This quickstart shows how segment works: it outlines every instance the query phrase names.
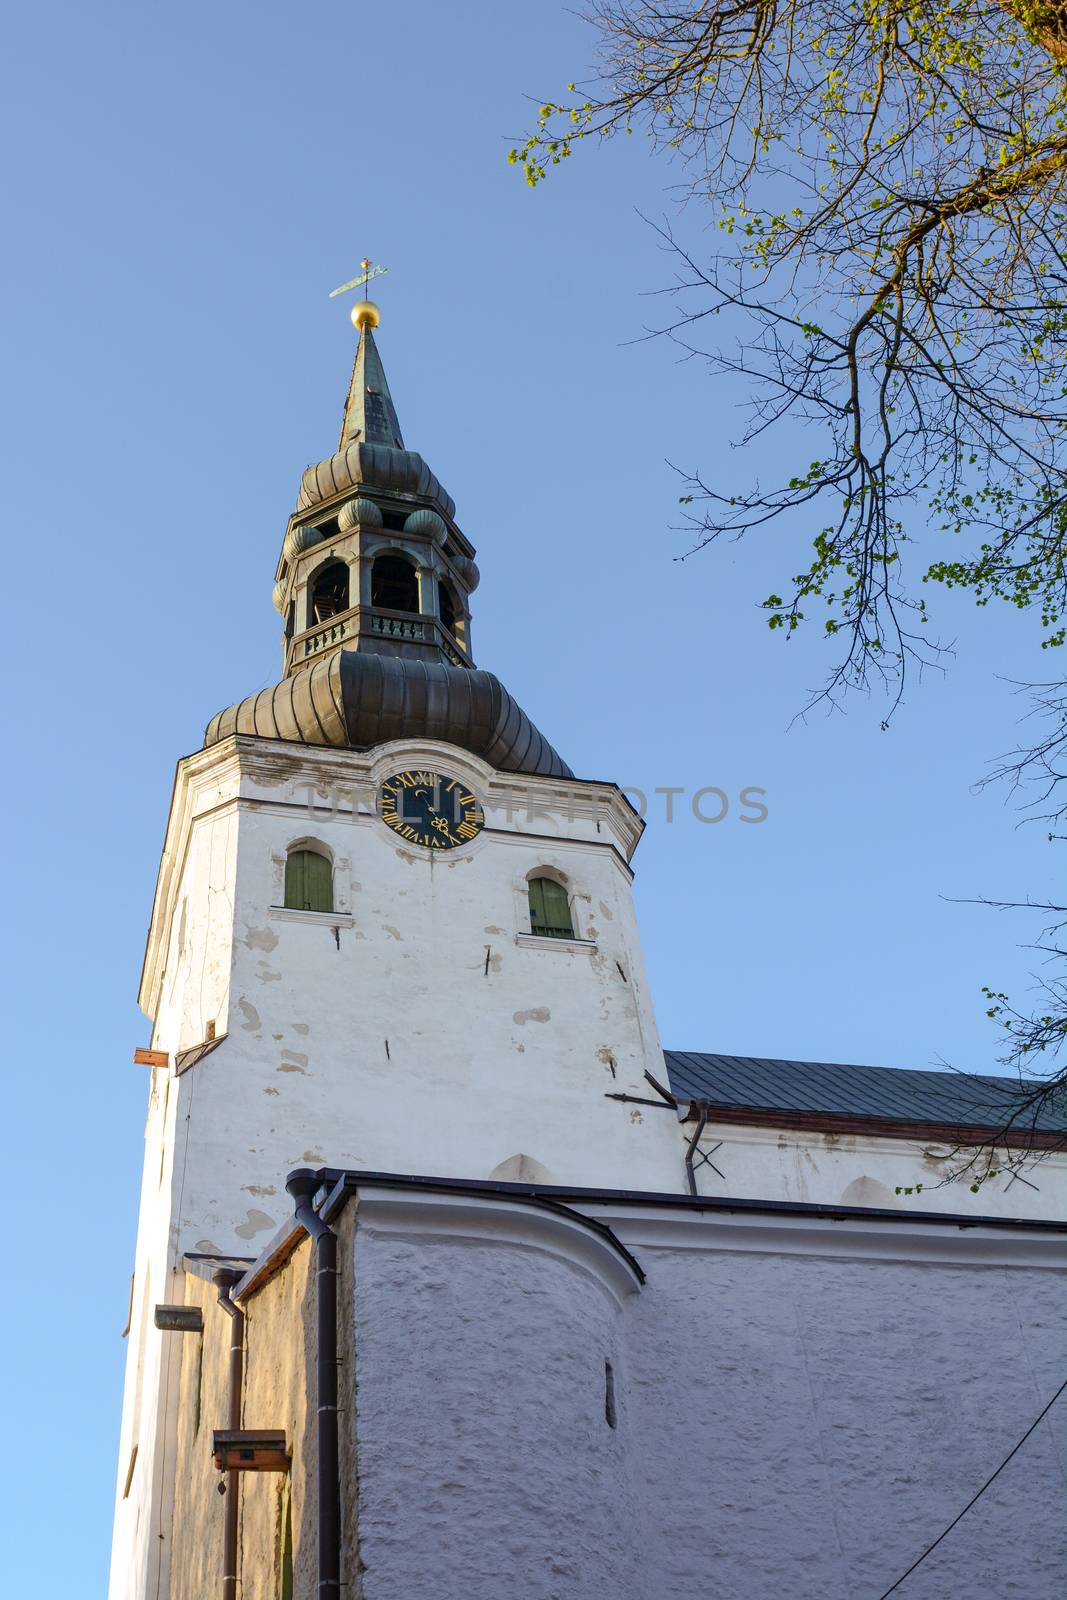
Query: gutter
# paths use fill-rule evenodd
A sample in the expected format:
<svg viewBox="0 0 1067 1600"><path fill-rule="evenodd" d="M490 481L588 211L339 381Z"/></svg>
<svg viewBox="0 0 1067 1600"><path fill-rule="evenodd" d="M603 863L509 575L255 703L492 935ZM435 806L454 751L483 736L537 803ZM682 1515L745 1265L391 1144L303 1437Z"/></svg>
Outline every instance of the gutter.
<svg viewBox="0 0 1067 1600"><path fill-rule="evenodd" d="M318 1222L332 1221L361 1186L523 1199L540 1207L562 1211L603 1234L643 1281L641 1268L607 1223L572 1208L579 1206L657 1207L665 1210L745 1215L810 1217L823 1220L915 1225L963 1232L979 1228L1039 1234L1067 1235L1067 1220L995 1216L982 1213L956 1213L811 1202L691 1195L686 1193L518 1183L323 1167L312 1173L300 1168L292 1176L311 1183L312 1192L328 1190L319 1212L311 1212ZM299 1215L282 1227L268 1243L258 1258L248 1264L233 1293L242 1304L259 1291L283 1267L307 1231ZM201 1258L186 1254L189 1270L197 1272Z"/></svg>
<svg viewBox="0 0 1067 1600"><path fill-rule="evenodd" d="M987 1228L1042 1232L1067 1233L1067 1220L1002 1217L979 1213L956 1213L869 1207L818 1202L788 1201L689 1195L684 1193L476 1180L323 1167L314 1174L316 1185L332 1191L322 1211L332 1216L341 1191L355 1191L364 1185L469 1194L494 1194L553 1204L594 1204L661 1207L673 1210L719 1211L724 1213L811 1216L828 1220L854 1220L960 1229ZM238 1290L243 1299L255 1272L253 1268Z"/></svg>
<svg viewBox="0 0 1067 1600"><path fill-rule="evenodd" d="M323 1186L319 1175L309 1169L297 1169L288 1176L285 1187L295 1201L295 1220L314 1243L316 1280L317 1458L316 1473L318 1600L340 1600L341 1526L338 1427L337 1243L335 1234L312 1205L312 1198Z"/></svg>
<svg viewBox="0 0 1067 1600"><path fill-rule="evenodd" d="M569 1200L613 1196L615 1191L572 1190L550 1185L529 1185L483 1180L450 1179L323 1167L312 1173L307 1169L298 1169L289 1176L303 1181L313 1179L312 1192L328 1191L313 1216L321 1223L331 1222L341 1213L349 1198L363 1187L422 1190L443 1194L479 1194L523 1201L536 1208L564 1216L599 1235L626 1263L640 1285L647 1278L640 1264L606 1222L574 1209ZM242 1304L262 1289L284 1266L308 1230L299 1212L294 1220L282 1226L244 1273L233 1292ZM658 1200L661 1196L635 1193L634 1200ZM197 1257L188 1252L184 1259L195 1272Z"/></svg>

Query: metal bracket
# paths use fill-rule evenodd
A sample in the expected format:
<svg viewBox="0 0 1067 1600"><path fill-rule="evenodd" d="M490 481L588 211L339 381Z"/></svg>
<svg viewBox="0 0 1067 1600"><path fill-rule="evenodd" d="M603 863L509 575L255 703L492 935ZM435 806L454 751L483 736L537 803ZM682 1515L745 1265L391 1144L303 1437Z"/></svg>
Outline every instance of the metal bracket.
<svg viewBox="0 0 1067 1600"><path fill-rule="evenodd" d="M692 1196L697 1196L696 1171L698 1167L706 1164L725 1182L724 1175L711 1158L722 1146L723 1141L718 1141L709 1151L702 1151L697 1147L707 1125L709 1114L709 1106L702 1102L693 1102L689 1114L699 1112L699 1119L696 1130L686 1146L685 1162L689 1191Z"/></svg>

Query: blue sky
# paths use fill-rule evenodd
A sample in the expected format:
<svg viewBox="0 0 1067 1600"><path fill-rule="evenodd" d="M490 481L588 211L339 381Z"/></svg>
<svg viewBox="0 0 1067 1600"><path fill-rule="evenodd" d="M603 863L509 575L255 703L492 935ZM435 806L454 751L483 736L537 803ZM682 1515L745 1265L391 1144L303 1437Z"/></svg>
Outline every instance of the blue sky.
<svg viewBox="0 0 1067 1600"><path fill-rule="evenodd" d="M641 332L661 316L672 269L642 217L669 213L668 174L638 138L575 159L532 194L504 159L535 104L584 70L590 38L562 4L248 4L58 4L9 11L5 135L10 233L5 255L8 608L8 1191L14 1206L5 1371L21 1375L9 1408L9 1452L20 1468L5 1502L10 1581L53 1596L104 1592L146 1083L130 1055L150 1034L133 1001L176 758L197 746L211 713L276 678L278 621L269 603L275 557L303 466L333 449L353 346L345 306L326 297L366 253L387 264L380 343L405 435L452 492L483 569L472 631L477 660L496 671L579 773L641 786L764 788L769 820L745 827L735 806L719 826L653 819L637 856L639 912L664 1043L686 1048L919 1067L995 1068L996 1037L981 1013L983 981L1026 999L1033 959L1014 945L1033 928L950 897L1039 895L1049 871L1043 835L973 783L1014 738L1018 704L1007 681L1048 674L1030 623L939 599L939 631L957 644L947 671L914 685L888 734L876 702L789 726L830 662L818 641L774 639L754 603L796 568L784 534L682 563L672 462L724 483L757 465L734 450L746 396ZM699 248L702 221L690 212L683 226Z"/></svg>

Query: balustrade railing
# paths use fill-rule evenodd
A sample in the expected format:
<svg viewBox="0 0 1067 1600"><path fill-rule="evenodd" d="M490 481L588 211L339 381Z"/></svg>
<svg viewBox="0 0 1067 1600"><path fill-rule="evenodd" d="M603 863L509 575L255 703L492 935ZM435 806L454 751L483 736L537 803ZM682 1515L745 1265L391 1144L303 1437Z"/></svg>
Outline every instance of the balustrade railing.
<svg viewBox="0 0 1067 1600"><path fill-rule="evenodd" d="M465 666L469 663L459 649L454 648L451 635L431 617L406 615L358 606L338 619L299 635L293 640L292 649L307 659L358 635L362 630L380 638L436 644L456 666Z"/></svg>
<svg viewBox="0 0 1067 1600"><path fill-rule="evenodd" d="M339 621L306 636L303 641L303 653L306 658L316 654L327 648L344 640L348 635L348 627L345 621Z"/></svg>
<svg viewBox="0 0 1067 1600"><path fill-rule="evenodd" d="M423 641L427 639L427 625L423 621L374 611L371 616L371 632L376 635L393 638Z"/></svg>

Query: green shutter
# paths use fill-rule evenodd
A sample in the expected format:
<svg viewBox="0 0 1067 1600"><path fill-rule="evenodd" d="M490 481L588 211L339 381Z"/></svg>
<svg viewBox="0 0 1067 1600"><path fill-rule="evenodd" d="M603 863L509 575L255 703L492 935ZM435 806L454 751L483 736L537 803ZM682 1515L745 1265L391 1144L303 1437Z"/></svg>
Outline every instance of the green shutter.
<svg viewBox="0 0 1067 1600"><path fill-rule="evenodd" d="M286 862L284 905L292 909L332 912L333 907L331 862L316 851L298 850L290 852Z"/></svg>
<svg viewBox="0 0 1067 1600"><path fill-rule="evenodd" d="M333 909L332 878L332 866L327 858L316 852L307 852L305 864L305 881L306 909L331 913Z"/></svg>
<svg viewBox="0 0 1067 1600"><path fill-rule="evenodd" d="M573 938L574 934L567 891L554 880L540 877L529 880L529 896L531 927L532 932L550 937Z"/></svg>
<svg viewBox="0 0 1067 1600"><path fill-rule="evenodd" d="M303 909L305 893L305 880L304 865L308 853L303 851L291 851L286 859L284 904L288 909Z"/></svg>

